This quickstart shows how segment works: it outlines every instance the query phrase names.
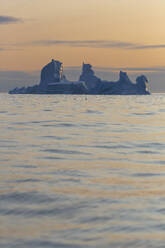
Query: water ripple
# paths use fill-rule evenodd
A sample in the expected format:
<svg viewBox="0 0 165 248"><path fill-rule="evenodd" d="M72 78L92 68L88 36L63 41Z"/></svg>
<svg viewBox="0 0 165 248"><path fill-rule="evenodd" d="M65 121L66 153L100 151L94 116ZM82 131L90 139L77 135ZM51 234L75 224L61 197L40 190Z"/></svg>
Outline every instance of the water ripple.
<svg viewBox="0 0 165 248"><path fill-rule="evenodd" d="M69 150L55 149L44 149L46 150L41 150L41 152L55 153L60 154L64 154L79 155L90 155L90 153L83 152L74 150Z"/></svg>
<svg viewBox="0 0 165 248"><path fill-rule="evenodd" d="M165 107L165 94L154 94L150 96L98 96L42 95L13 95L1 94L0 100L1 104L0 151L0 183L0 237L0 247L7 248L40 247L75 248L98 248L102 247L107 248L111 247L115 248L142 247L160 248L164 246L165 238L164 234L165 226L165 199L164 195L165 183Z"/></svg>

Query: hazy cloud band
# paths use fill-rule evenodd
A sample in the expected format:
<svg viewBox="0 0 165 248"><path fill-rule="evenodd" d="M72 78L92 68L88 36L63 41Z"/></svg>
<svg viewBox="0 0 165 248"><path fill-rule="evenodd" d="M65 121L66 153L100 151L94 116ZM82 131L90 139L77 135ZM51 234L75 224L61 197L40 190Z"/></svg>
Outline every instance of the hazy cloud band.
<svg viewBox="0 0 165 248"><path fill-rule="evenodd" d="M35 40L37 41L32 41L28 43L21 44L21 45L40 46L62 46L79 47L98 48L116 48L130 50L135 50L154 49L158 49L165 48L165 44L159 44L155 45L151 44L147 45L143 44L137 44L129 42L117 41L96 40Z"/></svg>
<svg viewBox="0 0 165 248"><path fill-rule="evenodd" d="M17 23L23 22L24 21L20 18L18 18L10 16L0 16L0 25L4 24Z"/></svg>

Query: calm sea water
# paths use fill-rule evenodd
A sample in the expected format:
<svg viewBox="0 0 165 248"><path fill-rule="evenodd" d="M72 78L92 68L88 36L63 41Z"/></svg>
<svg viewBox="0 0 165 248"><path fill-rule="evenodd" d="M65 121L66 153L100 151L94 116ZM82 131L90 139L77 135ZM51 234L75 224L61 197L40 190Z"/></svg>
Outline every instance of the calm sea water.
<svg viewBox="0 0 165 248"><path fill-rule="evenodd" d="M16 95L0 94L0 247L5 248L95 248L107 248L111 247L118 248L138 247L151 248L165 247L165 94L154 94L150 96L84 96L62 95Z"/></svg>

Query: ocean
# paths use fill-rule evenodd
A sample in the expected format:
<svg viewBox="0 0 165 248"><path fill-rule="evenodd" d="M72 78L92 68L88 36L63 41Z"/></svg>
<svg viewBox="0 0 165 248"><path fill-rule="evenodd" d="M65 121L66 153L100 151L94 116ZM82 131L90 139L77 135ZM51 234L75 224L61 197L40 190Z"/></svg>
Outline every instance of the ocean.
<svg viewBox="0 0 165 248"><path fill-rule="evenodd" d="M0 247L5 248L111 248L124 248L133 247L148 248L163 248L165 243L165 94L155 94L143 96L105 96L71 95L11 95L0 93Z"/></svg>

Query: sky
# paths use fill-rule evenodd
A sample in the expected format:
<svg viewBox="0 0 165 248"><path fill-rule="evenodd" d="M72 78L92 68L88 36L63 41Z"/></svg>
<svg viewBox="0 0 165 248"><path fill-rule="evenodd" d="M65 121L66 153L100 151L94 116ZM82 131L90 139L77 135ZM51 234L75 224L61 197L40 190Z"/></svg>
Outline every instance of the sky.
<svg viewBox="0 0 165 248"><path fill-rule="evenodd" d="M74 68L81 66L82 62L90 63L97 68L102 68L104 72L109 68L109 72L108 77L114 73L121 69L125 70L133 76L139 73L147 74L155 91L165 89L164 75L165 73L165 34L164 29L165 17L164 13L165 7L165 0L57 0L0 0L0 90L4 81L5 85L11 84L13 76L10 78L11 73L17 74L18 81L21 80L20 74L27 82L32 82L38 79L34 75L34 71L38 71L53 58L63 62L64 67ZM4 74L6 79L4 80Z"/></svg>

